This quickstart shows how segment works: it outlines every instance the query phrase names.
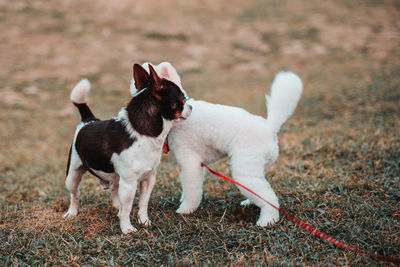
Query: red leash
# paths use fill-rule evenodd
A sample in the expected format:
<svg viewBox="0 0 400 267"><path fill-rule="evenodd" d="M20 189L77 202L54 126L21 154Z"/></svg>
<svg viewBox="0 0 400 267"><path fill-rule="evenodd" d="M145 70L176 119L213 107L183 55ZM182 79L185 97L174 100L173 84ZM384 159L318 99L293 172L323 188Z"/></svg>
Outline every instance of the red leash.
<svg viewBox="0 0 400 267"><path fill-rule="evenodd" d="M370 257L389 262L396 263L400 263L400 258L395 258L378 255L366 252L351 246L339 241L334 238L329 236L297 218L266 200L252 190L229 177L215 171L208 166L202 162L201 166L206 167L209 171L215 175L220 177L243 188L256 196L271 206L276 209L282 214L298 225L315 235L335 245L356 253L366 255Z"/></svg>

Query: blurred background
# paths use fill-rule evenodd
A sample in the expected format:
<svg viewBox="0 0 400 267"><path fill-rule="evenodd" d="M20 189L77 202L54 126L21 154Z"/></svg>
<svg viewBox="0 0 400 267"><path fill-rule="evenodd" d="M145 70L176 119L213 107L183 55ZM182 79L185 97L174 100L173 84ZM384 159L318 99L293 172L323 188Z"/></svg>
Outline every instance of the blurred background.
<svg viewBox="0 0 400 267"><path fill-rule="evenodd" d="M120 108L129 101L128 89L134 63L169 61L175 66L182 79L183 85L191 97L214 102L239 106L259 115L265 116L265 95L275 74L281 70L290 70L299 74L305 85L304 95L295 115L308 124L331 124L333 118L339 118L367 110L371 101L380 110L399 103L388 84L399 80L400 37L399 2L388 0L367 0L311 1L286 0L216 1L209 0L193 1L176 0L166 1L131 1L127 0L107 1L83 1L65 0L43 1L14 1L0 0L0 82L0 146L0 165L16 167L19 160L32 162L47 157L58 160L65 154L79 116L69 101L70 89L83 77L87 77L93 84L89 102L96 115L103 119L115 116Z"/></svg>
<svg viewBox="0 0 400 267"><path fill-rule="evenodd" d="M89 78L93 86L89 98L89 105L97 116L104 119L112 117L129 101L129 87L133 64L148 61L157 64L164 61L170 61L181 76L184 88L192 98L242 107L255 114L265 116L265 94L268 90L274 76L280 70L295 71L304 81L304 92L294 116L283 126L280 136L281 155L277 162L269 171L271 183L283 201L290 202L292 193L308 199L309 190L331 190L337 184L383 188L393 199L381 195L382 205L391 206L386 202L398 199L399 180L400 48L400 2L396 0L334 0L324 1L278 0L220 1L206 0L192 1L180 0L158 1L103 0L91 1L63 0L42 1L0 0L0 200L3 206L2 229L8 233L21 221L25 226L29 223L22 220L22 214L44 218L54 218L49 214L56 210L60 215L69 199L63 184L68 151L79 116L69 99L70 90L83 77ZM172 201L169 211L173 217L179 198L178 170L171 155L163 158L154 195L153 207L165 200ZM100 191L95 178L84 180L85 195L83 203L97 202L95 192ZM219 188L231 189L229 185L215 186L215 181L205 185L205 193L220 198L227 196ZM14 225L7 225L8 217L17 218ZM228 172L225 161L219 168ZM237 191L231 190L233 195L240 198ZM397 238L390 244L399 244Z"/></svg>

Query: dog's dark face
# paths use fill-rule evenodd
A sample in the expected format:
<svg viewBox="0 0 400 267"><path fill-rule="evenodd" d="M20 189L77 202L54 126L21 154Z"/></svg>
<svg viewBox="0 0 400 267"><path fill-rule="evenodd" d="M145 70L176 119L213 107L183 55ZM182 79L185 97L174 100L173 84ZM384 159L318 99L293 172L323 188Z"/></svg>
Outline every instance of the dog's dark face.
<svg viewBox="0 0 400 267"><path fill-rule="evenodd" d="M160 109L162 117L168 120L185 119L190 115L191 106L185 106L186 98L184 94L180 88L176 84L171 81L167 79L160 78L157 74L153 67L149 64L150 76L147 72L141 65L135 64L134 67L134 74L135 84L139 92L144 89L150 89L153 96L160 105Z"/></svg>
<svg viewBox="0 0 400 267"><path fill-rule="evenodd" d="M182 119L186 119L189 114L185 114L184 111L186 100L185 96L179 87L174 83L166 79L163 79L161 85L161 90L158 92L161 97L161 113L164 118L169 120ZM188 109L191 109L190 105Z"/></svg>
<svg viewBox="0 0 400 267"><path fill-rule="evenodd" d="M133 97L128 105L128 111L131 122L136 131L142 134L150 136L157 136L162 132L163 126L162 119L173 121L178 121L187 118L191 112L192 107L186 104L186 98L179 86L167 79L160 78L157 74L153 67L149 65L150 75L142 66L135 64L133 68L134 73L135 85L138 90L136 95Z"/></svg>

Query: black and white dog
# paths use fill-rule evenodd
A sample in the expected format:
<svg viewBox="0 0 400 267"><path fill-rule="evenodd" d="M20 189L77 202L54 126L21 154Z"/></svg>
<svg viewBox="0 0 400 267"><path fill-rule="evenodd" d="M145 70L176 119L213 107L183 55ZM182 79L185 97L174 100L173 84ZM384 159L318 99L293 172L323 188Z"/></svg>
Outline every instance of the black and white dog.
<svg viewBox="0 0 400 267"><path fill-rule="evenodd" d="M126 107L122 108L117 117L112 119L103 121L96 118L87 105L87 96L90 89L90 84L88 80L84 79L75 86L71 93L71 100L80 112L81 120L76 129L69 155L67 173L65 184L71 195L71 202L68 210L63 217L75 217L78 211L79 185L82 175L87 171L99 178L104 187L111 188L113 205L119 208L120 227L124 234L137 230L131 224L129 217L138 183L140 187L140 195L138 216L139 222L146 225L150 224L148 213L148 203L155 181L156 169L160 162L163 145L169 131L177 122L184 120L190 115L192 109L190 105L185 104L187 96L177 85L168 79L160 78L150 65L150 74L136 63L133 68L135 85L139 90L132 98Z"/></svg>

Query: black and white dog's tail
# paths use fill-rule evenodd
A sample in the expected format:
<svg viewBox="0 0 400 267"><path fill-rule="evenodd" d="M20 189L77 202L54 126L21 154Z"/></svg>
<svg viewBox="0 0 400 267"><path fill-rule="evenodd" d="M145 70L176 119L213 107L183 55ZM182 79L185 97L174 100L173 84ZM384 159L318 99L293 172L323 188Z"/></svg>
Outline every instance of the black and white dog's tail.
<svg viewBox="0 0 400 267"><path fill-rule="evenodd" d="M94 115L91 111L87 104L88 93L89 93L91 86L90 82L86 79L82 79L73 89L71 93L70 98L73 103L78 109L80 113L81 117L81 121L90 121L94 119L96 119Z"/></svg>

